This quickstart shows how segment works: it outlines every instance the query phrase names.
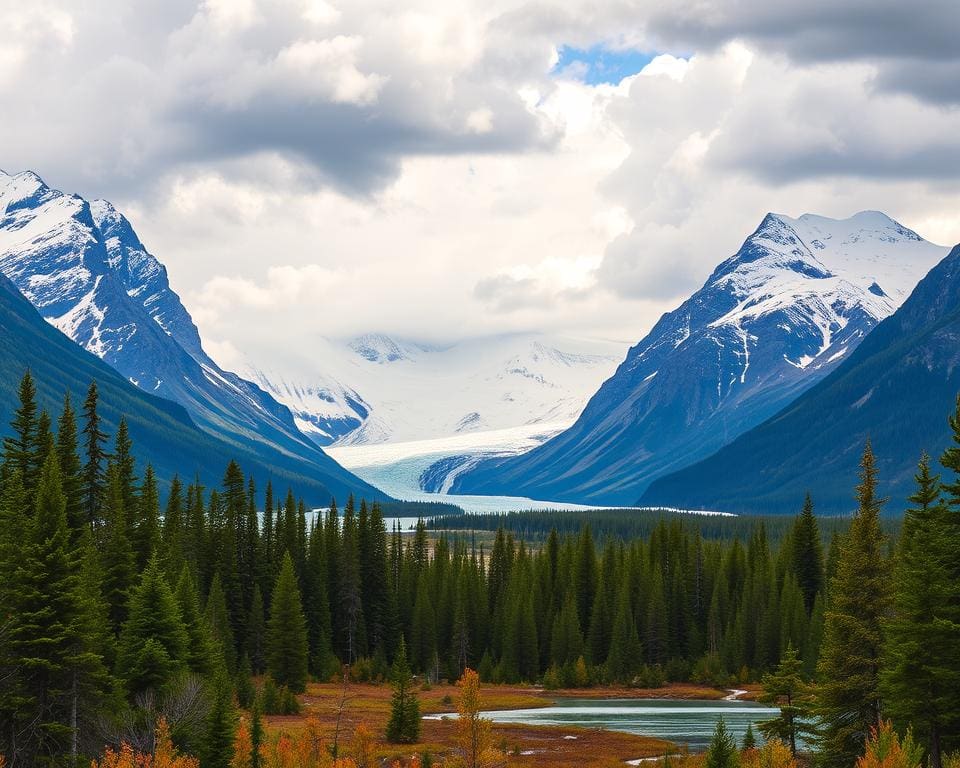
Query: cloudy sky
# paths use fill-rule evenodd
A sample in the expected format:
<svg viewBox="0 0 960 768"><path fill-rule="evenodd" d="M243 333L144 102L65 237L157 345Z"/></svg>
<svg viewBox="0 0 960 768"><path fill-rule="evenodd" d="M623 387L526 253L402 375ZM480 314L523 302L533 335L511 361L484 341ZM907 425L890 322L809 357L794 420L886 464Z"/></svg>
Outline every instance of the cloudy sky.
<svg viewBox="0 0 960 768"><path fill-rule="evenodd" d="M0 1L0 168L36 170L53 187L111 200L127 212L147 246L164 262L214 355L228 366L247 354L268 364L285 342L309 350L312 338L382 331L429 341L531 329L636 342L659 315L687 295L749 234L768 210L844 217L863 209L882 209L934 242L960 242L960 15L953 0L797 0L541 0L523 1L211 0Z"/></svg>

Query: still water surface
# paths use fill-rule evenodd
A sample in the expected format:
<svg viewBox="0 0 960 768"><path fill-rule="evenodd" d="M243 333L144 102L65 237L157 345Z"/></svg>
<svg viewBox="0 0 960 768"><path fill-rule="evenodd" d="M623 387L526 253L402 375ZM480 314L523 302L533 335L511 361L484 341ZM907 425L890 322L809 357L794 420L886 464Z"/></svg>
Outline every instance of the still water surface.
<svg viewBox="0 0 960 768"><path fill-rule="evenodd" d="M756 723L774 717L778 711L752 702L730 701L646 699L627 699L605 700L567 698L558 700L550 707L489 712L484 715L494 722L575 726L607 729L662 738L680 745L688 745L692 751L702 751L708 745L717 721L722 715L727 726L739 743L745 734L748 724L754 723L754 731L758 735Z"/></svg>

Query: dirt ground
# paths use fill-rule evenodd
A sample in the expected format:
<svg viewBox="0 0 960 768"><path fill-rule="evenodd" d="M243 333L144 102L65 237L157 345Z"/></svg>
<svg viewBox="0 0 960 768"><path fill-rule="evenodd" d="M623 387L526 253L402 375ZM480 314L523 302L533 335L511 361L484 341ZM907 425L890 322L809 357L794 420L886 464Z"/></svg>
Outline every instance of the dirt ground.
<svg viewBox="0 0 960 768"><path fill-rule="evenodd" d="M658 739L600 729L525 725L493 724L494 742L507 754L507 764L511 766L575 766L579 768L623 768L626 760L662 755L674 748L671 743ZM362 722L381 740L389 714L391 691L389 685L351 684L345 689L336 683L310 684L302 698L303 712L295 716L273 716L265 718L269 730L276 732L293 732L304 726L307 717L315 717L324 739L332 743L337 733L337 715L343 698L338 741L349 755L353 731ZM482 688L484 710L499 710L548 706L554 698L568 696L583 698L638 698L719 699L728 695L728 691L696 685L671 685L656 689L596 688L561 691L548 691L530 686L487 685ZM428 752L436 759L451 754L455 748L456 730L454 719L424 719L421 743L410 746L379 744L376 752L383 758L403 757ZM456 686L439 684L417 693L423 715L440 715L456 711ZM741 697L752 698L756 690L750 690Z"/></svg>

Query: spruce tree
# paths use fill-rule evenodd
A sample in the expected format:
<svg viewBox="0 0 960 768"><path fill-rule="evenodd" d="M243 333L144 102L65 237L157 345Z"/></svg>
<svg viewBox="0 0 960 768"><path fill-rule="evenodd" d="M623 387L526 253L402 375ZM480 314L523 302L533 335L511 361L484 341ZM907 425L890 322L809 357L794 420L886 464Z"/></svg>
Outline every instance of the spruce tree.
<svg viewBox="0 0 960 768"><path fill-rule="evenodd" d="M267 632L264 605L259 584L254 587L254 591L247 623L246 651L250 661L253 674L262 674L266 668L266 644Z"/></svg>
<svg viewBox="0 0 960 768"><path fill-rule="evenodd" d="M950 564L958 545L956 526L941 500L938 478L931 474L928 456L923 454L916 477L917 491L910 497L911 507L906 511L899 539L894 571L894 612L885 625L886 638L882 682L886 713L903 727L913 724L914 734L927 743L931 768L941 768L944 738L956 744L958 738L951 736L960 732L960 624L955 623L960 599L960 586Z"/></svg>
<svg viewBox="0 0 960 768"><path fill-rule="evenodd" d="M823 644L818 668L819 684L816 711L823 725L820 737L821 759L828 768L849 768L861 754L870 729L880 725L880 707L879 674L882 648L882 623L891 608L891 582L886 539L880 525L880 513L884 500L877 496L877 474L873 452L868 441L861 461L861 482L857 489L858 507L848 534L842 539L836 573L830 587L830 601L825 616Z"/></svg>
<svg viewBox="0 0 960 768"><path fill-rule="evenodd" d="M2 723L6 733L18 733L11 758L25 765L36 765L46 758L58 763L61 757L76 752L78 698L88 678L95 675L101 659L96 650L91 648L85 633L89 628L89 596L85 594L78 553L72 543L66 517L66 502L62 490L56 453L52 450L43 465L37 487L33 515L22 531L26 537L18 543L16 555L18 562L5 611L8 615L7 650L16 673L15 687L5 704L12 708L11 721Z"/></svg>
<svg viewBox="0 0 960 768"><path fill-rule="evenodd" d="M738 749L733 736L727 728L724 718L721 716L717 721L704 763L704 768L739 768L740 763Z"/></svg>
<svg viewBox="0 0 960 768"><path fill-rule="evenodd" d="M100 507L104 485L103 466L106 459L106 453L104 447L107 437L101 428L101 420L98 410L98 389L95 379L89 386L83 407L84 423L83 427L84 457L83 477L84 499L88 521L94 524L99 522Z"/></svg>
<svg viewBox="0 0 960 768"><path fill-rule="evenodd" d="M148 464L145 471L143 483L138 496L136 507L138 515L132 537L135 547L138 568L142 570L155 552L159 551L160 542L159 497L156 479L152 466Z"/></svg>
<svg viewBox="0 0 960 768"><path fill-rule="evenodd" d="M180 673L186 671L190 639L181 617L180 607L163 573L158 560L155 556L148 564L130 598L129 616L122 628L118 645L116 672L131 695L150 690L160 691Z"/></svg>
<svg viewBox="0 0 960 768"><path fill-rule="evenodd" d="M201 749L200 768L230 768L232 758L237 716L233 703L233 692L227 679L222 673L217 675L212 684L212 704L206 719Z"/></svg>
<svg viewBox="0 0 960 768"><path fill-rule="evenodd" d="M295 693L303 692L306 686L308 670L308 650L306 624L292 559L288 551L284 556L274 589L267 635L267 668L269 673L278 684L286 686Z"/></svg>
<svg viewBox="0 0 960 768"><path fill-rule="evenodd" d="M393 690L390 715L386 729L386 738L388 742L410 744L418 742L420 737L420 718L419 703L413 690L413 680L407 660L405 643L401 640L391 671L391 683Z"/></svg>
<svg viewBox="0 0 960 768"><path fill-rule="evenodd" d="M68 524L78 539L84 527L88 522L85 511L83 488L83 470L78 451L78 437L76 419L71 403L69 392L64 397L63 409L58 421L56 449L59 461L63 490L67 505L66 509Z"/></svg>
<svg viewBox="0 0 960 768"><path fill-rule="evenodd" d="M215 649L215 655L225 666L228 675L235 674L237 667L237 654L235 642L225 595L219 572L214 575L207 598L204 613L205 618Z"/></svg>
<svg viewBox="0 0 960 768"><path fill-rule="evenodd" d="M809 688L802 679L802 662L796 649L791 644L784 652L776 669L763 677L762 682L763 689L759 698L760 702L778 707L780 711L780 716L760 723L759 727L766 739L779 738L789 745L792 755L796 756L798 736L809 735L813 732L805 723L804 716L809 714Z"/></svg>
<svg viewBox="0 0 960 768"><path fill-rule="evenodd" d="M184 566L177 581L175 596L188 640L186 662L191 671L204 676L212 674L217 669L217 654L210 631L210 626L201 611L198 590L189 568Z"/></svg>
<svg viewBox="0 0 960 768"><path fill-rule="evenodd" d="M811 612L816 597L823 587L824 571L824 559L818 524L813 511L813 503L809 492L805 498L803 508L795 522L792 534L793 549L792 554L793 568L802 593L807 613Z"/></svg>
<svg viewBox="0 0 960 768"><path fill-rule="evenodd" d="M134 554L130 541L127 511L124 505L119 476L115 464L109 463L106 474L107 482L105 494L100 494L103 500L101 508L104 518L102 537L102 565L104 576L104 596L109 607L109 615L114 632L118 634L127 616L129 594L134 584L136 572Z"/></svg>
<svg viewBox="0 0 960 768"><path fill-rule="evenodd" d="M609 653L606 660L607 675L611 681L620 683L629 684L639 670L641 657L641 649L639 637L630 602L630 585L628 579L624 579L621 588L613 626Z"/></svg>
<svg viewBox="0 0 960 768"><path fill-rule="evenodd" d="M38 480L39 462L46 457L38 457L38 414L36 400L36 390L30 371L26 370L17 389L19 401L10 426L13 434L3 440L4 459L12 469L19 471L24 489L28 495L33 495Z"/></svg>

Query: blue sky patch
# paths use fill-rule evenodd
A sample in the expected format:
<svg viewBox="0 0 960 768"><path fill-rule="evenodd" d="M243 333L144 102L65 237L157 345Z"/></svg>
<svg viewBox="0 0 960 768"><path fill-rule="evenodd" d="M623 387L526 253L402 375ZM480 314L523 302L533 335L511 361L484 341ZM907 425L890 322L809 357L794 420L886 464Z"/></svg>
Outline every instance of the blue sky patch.
<svg viewBox="0 0 960 768"><path fill-rule="evenodd" d="M638 73L658 54L643 52L633 49L613 49L601 43L585 49L564 45L558 49L559 59L552 71L574 77L590 85L605 83L617 84L625 77Z"/></svg>

